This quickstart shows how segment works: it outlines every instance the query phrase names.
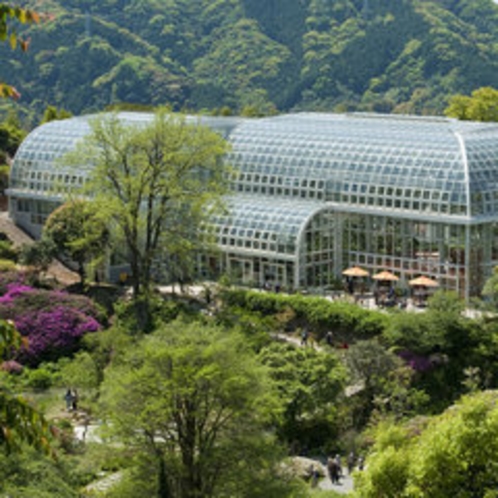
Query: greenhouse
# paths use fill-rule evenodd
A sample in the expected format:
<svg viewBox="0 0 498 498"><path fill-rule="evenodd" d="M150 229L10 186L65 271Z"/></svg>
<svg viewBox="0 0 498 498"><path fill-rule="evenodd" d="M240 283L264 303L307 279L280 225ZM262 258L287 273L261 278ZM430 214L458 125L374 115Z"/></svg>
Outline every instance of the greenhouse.
<svg viewBox="0 0 498 498"><path fill-rule="evenodd" d="M372 273L383 270L394 272L404 287L410 279L423 275L437 281L442 288L455 290L466 298L479 294L485 281L498 261L498 124L464 122L443 118L387 115L298 113L257 119L202 117L202 122L223 134L231 144L231 151L226 159L238 173L232 179L226 214L214 216L210 226L215 230L218 252L199 255L199 273L207 279L228 273L238 282L258 286L269 284L292 290L300 289L323 290L335 285L346 267L358 265ZM14 160L8 193L10 216L16 223L35 236L39 236L45 219L73 188L84 183L89 168L65 169L55 165L55 161L73 148L75 143L89 132L89 117L78 117L39 126L25 139ZM132 124L150 121L148 114L122 113L119 118Z"/></svg>

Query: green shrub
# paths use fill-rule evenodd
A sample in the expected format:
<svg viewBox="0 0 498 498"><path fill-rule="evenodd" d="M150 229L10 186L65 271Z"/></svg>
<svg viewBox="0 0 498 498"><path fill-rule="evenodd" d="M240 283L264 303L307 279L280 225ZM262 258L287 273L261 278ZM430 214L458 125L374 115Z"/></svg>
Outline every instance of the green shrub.
<svg viewBox="0 0 498 498"><path fill-rule="evenodd" d="M9 259L0 258L0 272L11 271L12 271L16 269L16 263L13 261Z"/></svg>
<svg viewBox="0 0 498 498"><path fill-rule="evenodd" d="M17 249L14 248L12 244L9 240L0 240L0 259L10 260L11 261L16 262L18 257L18 253Z"/></svg>
<svg viewBox="0 0 498 498"><path fill-rule="evenodd" d="M239 307L253 312L257 312L264 316L278 315L289 310L293 313L291 318L292 324L285 324L291 327L309 326L317 337L322 338L329 329L340 335L352 336L356 339L365 339L380 335L384 330L389 319L385 314L377 311L366 310L355 304L342 301L332 302L322 297L314 296L290 295L241 290L226 290L223 297L228 306L234 308Z"/></svg>
<svg viewBox="0 0 498 498"><path fill-rule="evenodd" d="M54 378L53 377L54 374L48 370L44 368L39 368L34 370L27 370L26 377L26 385L32 389L41 390L46 390L52 387Z"/></svg>
<svg viewBox="0 0 498 498"><path fill-rule="evenodd" d="M7 455L3 452L0 453L0 496L16 498L77 498L81 497L75 477L67 460L63 458L51 458L38 451L26 446L21 453Z"/></svg>
<svg viewBox="0 0 498 498"><path fill-rule="evenodd" d="M181 315L186 316L191 315L194 311L187 301L179 300L167 300L162 296L158 294L152 296L148 299L142 298L130 300L121 300L115 304L115 324L122 329L134 334L143 332L148 333L156 329L162 323L168 323L174 320ZM143 310L148 307L149 318L148 324L143 324L139 316Z"/></svg>

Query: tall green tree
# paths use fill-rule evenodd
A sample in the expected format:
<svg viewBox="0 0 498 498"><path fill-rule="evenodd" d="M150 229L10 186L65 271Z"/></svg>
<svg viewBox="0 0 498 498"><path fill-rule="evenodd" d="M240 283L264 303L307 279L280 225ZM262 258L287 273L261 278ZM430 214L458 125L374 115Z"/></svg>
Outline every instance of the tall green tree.
<svg viewBox="0 0 498 498"><path fill-rule="evenodd" d="M461 120L483 121L492 122L498 121L498 90L491 87L482 87L472 92L471 96L460 95L456 95L450 98L448 107L445 110L445 114L450 117L454 117Z"/></svg>
<svg viewBox="0 0 498 498"><path fill-rule="evenodd" d="M4 194L6 187L7 189L10 170L10 163L12 158L20 145L26 134L24 130L21 129L17 121L9 116L0 126L0 194Z"/></svg>
<svg viewBox="0 0 498 498"><path fill-rule="evenodd" d="M44 238L28 244L24 244L20 247L19 254L19 262L26 266L33 267L38 273L42 273L46 272L56 255L55 245L51 240Z"/></svg>
<svg viewBox="0 0 498 498"><path fill-rule="evenodd" d="M270 375L274 380L278 388L279 395L284 407L279 433L282 438L290 443L298 442L304 447L318 447L324 444L324 439L333 439L337 434L337 425L338 401L344 390L346 378L346 372L335 354L320 352L310 348L303 348L287 343L274 343L260 351L260 360L269 368Z"/></svg>
<svg viewBox="0 0 498 498"><path fill-rule="evenodd" d="M91 263L98 265L104 260L109 241L109 231L105 222L96 209L93 203L80 199L74 199L68 201L53 212L48 218L43 230L43 240L53 244L55 251L76 263L82 286L86 281L86 266Z"/></svg>
<svg viewBox="0 0 498 498"><path fill-rule="evenodd" d="M133 447L154 462L154 485L132 496L148 496L190 498L221 496L289 496L282 487L279 492L268 492L269 488L285 481L278 479L278 470L270 456L274 453L275 446L267 425L270 415L278 406L266 370L247 346L242 336L198 323L176 322L144 338L139 347L134 347L123 357L116 358L106 373L101 392L101 399L111 431L127 446Z"/></svg>
<svg viewBox="0 0 498 498"><path fill-rule="evenodd" d="M345 359L350 372L352 383L351 392L357 391L351 398L350 406L353 419L353 424L357 427L363 427L374 416L403 418L412 413L417 413L427 401L427 397L423 391L415 388L412 382L414 373L411 368L407 367L401 359L378 338L368 340L358 341L345 352Z"/></svg>
<svg viewBox="0 0 498 498"><path fill-rule="evenodd" d="M80 165L84 161L94 165L85 188L87 193L93 198L98 210L110 219L116 232L114 244L124 248L131 268L131 278L134 297L147 296L151 286L155 261L161 257L180 258L188 254L201 243L199 227L225 190L225 178L226 168L220 159L227 151L227 143L219 134L195 121L190 121L184 116L161 109L156 113L153 121L147 125L125 126L117 115L105 116L94 121L91 134L81 145L70 161Z"/></svg>
<svg viewBox="0 0 498 498"><path fill-rule="evenodd" d="M56 106L48 105L45 110L42 117L40 124L43 124L52 121L57 120L61 120L70 118L73 114L62 108L58 109Z"/></svg>

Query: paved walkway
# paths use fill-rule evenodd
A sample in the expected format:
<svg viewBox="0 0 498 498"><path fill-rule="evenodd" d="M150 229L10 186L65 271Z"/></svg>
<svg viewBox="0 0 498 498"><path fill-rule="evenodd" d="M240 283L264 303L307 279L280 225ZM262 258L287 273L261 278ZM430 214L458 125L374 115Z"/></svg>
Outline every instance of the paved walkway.
<svg viewBox="0 0 498 498"><path fill-rule="evenodd" d="M332 484L328 479L323 481L319 484L319 488L325 490L332 490L337 493L346 494L352 493L354 489L353 486L353 481L351 477L347 476L347 477L343 478L339 484Z"/></svg>
<svg viewBox="0 0 498 498"><path fill-rule="evenodd" d="M91 496L99 496L107 491L122 479L123 475L123 472L119 471L107 475L103 475L98 479L87 485L84 491L91 494Z"/></svg>
<svg viewBox="0 0 498 498"><path fill-rule="evenodd" d="M74 435L77 440L82 442L89 443L103 443L101 436L99 434L99 430L101 426L100 424L95 424L81 425L82 424L74 426Z"/></svg>
<svg viewBox="0 0 498 498"><path fill-rule="evenodd" d="M343 468L343 476L338 484L332 484L331 480L327 476L318 483L318 488L324 490L332 490L338 493L345 494L351 493L353 490L353 478L347 474L347 470Z"/></svg>

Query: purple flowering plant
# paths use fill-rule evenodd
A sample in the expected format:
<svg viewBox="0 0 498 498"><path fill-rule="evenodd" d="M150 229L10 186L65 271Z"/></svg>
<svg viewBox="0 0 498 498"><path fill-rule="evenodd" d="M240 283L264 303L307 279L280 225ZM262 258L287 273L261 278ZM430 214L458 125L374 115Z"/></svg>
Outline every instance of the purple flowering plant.
<svg viewBox="0 0 498 498"><path fill-rule="evenodd" d="M18 272L12 271L2 271L0 274L0 294L3 295L8 292L8 286L13 283L17 283L19 284L24 283L25 279L23 274Z"/></svg>
<svg viewBox="0 0 498 498"><path fill-rule="evenodd" d="M71 355L78 349L82 337L86 334L100 330L104 319L104 315L91 299L80 295L73 295L65 292L37 289L24 284L22 280L7 283L4 287L5 293L0 298L0 319L12 319L20 333L28 339L28 345L21 348L16 354L15 359L25 364L35 366L44 361L54 361L63 356Z"/></svg>
<svg viewBox="0 0 498 498"><path fill-rule="evenodd" d="M49 311L36 311L24 314L15 320L16 325L20 333L28 338L28 346L21 348L18 354L18 358L23 364L36 365L43 361L52 361L64 356L70 355L78 349L80 340L86 333L98 331L101 325L94 319L74 309L62 306L58 306Z"/></svg>
<svg viewBox="0 0 498 498"><path fill-rule="evenodd" d="M6 285L6 291L4 295L0 297L0 304L12 304L15 299L24 293L33 291L34 289L31 287L22 283L16 282L12 282Z"/></svg>
<svg viewBox="0 0 498 498"><path fill-rule="evenodd" d="M85 296L70 294L63 291L40 289L36 289L20 282L8 284L5 293L0 300L0 317L5 319L9 318L15 320L18 316L27 312L38 311L46 311L56 307L63 306L75 309L100 321L104 320L104 313L93 301Z"/></svg>

